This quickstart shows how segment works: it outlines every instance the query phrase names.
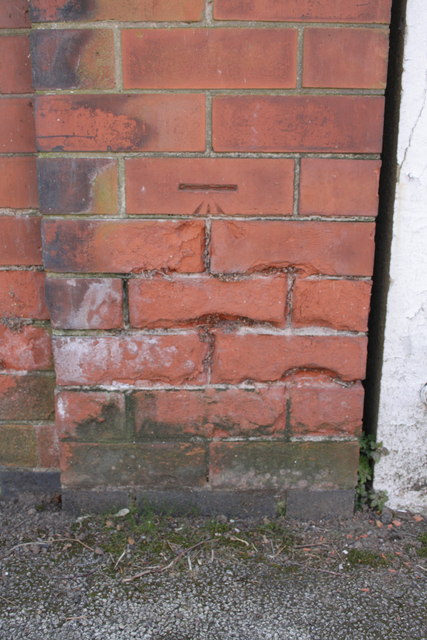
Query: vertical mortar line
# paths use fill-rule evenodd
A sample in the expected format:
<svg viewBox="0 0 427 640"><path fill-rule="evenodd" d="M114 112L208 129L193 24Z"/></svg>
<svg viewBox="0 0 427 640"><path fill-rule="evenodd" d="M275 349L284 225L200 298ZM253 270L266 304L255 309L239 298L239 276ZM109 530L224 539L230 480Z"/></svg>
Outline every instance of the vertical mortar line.
<svg viewBox="0 0 427 640"><path fill-rule="evenodd" d="M123 91L123 83L122 60L121 33L121 30L119 26L115 26L113 30L114 38L114 44L115 66L115 77L116 91L121 92Z"/></svg>
<svg viewBox="0 0 427 640"><path fill-rule="evenodd" d="M123 290L122 302L123 324L123 329L130 329L129 310L129 297L128 282L128 278L122 278Z"/></svg>
<svg viewBox="0 0 427 640"><path fill-rule="evenodd" d="M205 150L206 155L212 155L213 152L212 141L212 96L210 92L206 92L206 107L205 105L206 112L206 133L205 131L206 139L206 145Z"/></svg>
<svg viewBox="0 0 427 640"><path fill-rule="evenodd" d="M117 157L118 181L118 212L120 217L126 217L126 176L125 161L124 157Z"/></svg>
<svg viewBox="0 0 427 640"><path fill-rule="evenodd" d="M124 396L125 423L125 431L129 441L135 444L135 423L133 407L132 396L133 391L125 391Z"/></svg>
<svg viewBox="0 0 427 640"><path fill-rule="evenodd" d="M285 426L284 437L285 441L290 442L291 440L292 431L291 422L291 401L290 397L286 397L285 413Z"/></svg>
<svg viewBox="0 0 427 640"><path fill-rule="evenodd" d="M298 217L299 213L300 191L301 166L301 155L298 155L294 161L294 192L293 211L292 216Z"/></svg>
<svg viewBox="0 0 427 640"><path fill-rule="evenodd" d="M205 6L205 10L204 23L211 26L214 24L213 13L213 0L206 0Z"/></svg>
<svg viewBox="0 0 427 640"><path fill-rule="evenodd" d="M287 292L285 306L285 322L286 328L291 328L292 324L293 300L293 290L295 283L296 275L292 272L288 272L287 277Z"/></svg>
<svg viewBox="0 0 427 640"><path fill-rule="evenodd" d="M304 27L298 27L297 32L298 30L297 49L297 65L296 76L297 74L296 83L296 89L302 89L303 85L303 61L304 39Z"/></svg>
<svg viewBox="0 0 427 640"><path fill-rule="evenodd" d="M205 222L205 244L203 254L203 260L206 272L210 275L211 258L210 254L211 234L212 221L211 218L207 218Z"/></svg>

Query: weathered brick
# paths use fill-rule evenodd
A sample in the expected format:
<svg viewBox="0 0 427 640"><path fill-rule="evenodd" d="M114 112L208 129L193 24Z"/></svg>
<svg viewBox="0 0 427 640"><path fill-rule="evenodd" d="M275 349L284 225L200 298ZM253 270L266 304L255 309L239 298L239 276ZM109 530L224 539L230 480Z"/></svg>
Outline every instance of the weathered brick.
<svg viewBox="0 0 427 640"><path fill-rule="evenodd" d="M40 96L36 99L36 110L35 115L38 149L42 151L139 151L203 151L205 143L205 97L197 94L99 95L62 95Z"/></svg>
<svg viewBox="0 0 427 640"><path fill-rule="evenodd" d="M124 394L113 392L97 392L61 391L56 396L56 423L58 435L62 440L72 440L92 442L115 441L125 441L129 439L126 423Z"/></svg>
<svg viewBox="0 0 427 640"><path fill-rule="evenodd" d="M215 151L227 151L292 152L297 151L328 152L381 153L382 140L384 99L377 96L331 96L225 96L214 98L213 105L213 143Z"/></svg>
<svg viewBox="0 0 427 640"><path fill-rule="evenodd" d="M122 283L120 279L104 278L47 278L46 283L46 298L49 309L52 326L64 329L111 329L123 327L122 299Z"/></svg>
<svg viewBox="0 0 427 640"><path fill-rule="evenodd" d="M303 87L310 87L384 89L386 85L388 54L388 31L368 29L315 29L305 29L304 37Z"/></svg>
<svg viewBox="0 0 427 640"><path fill-rule="evenodd" d="M101 337L57 337L53 339L54 352L56 365L57 383L61 385L132 384L132 385L162 383L170 384L203 383L205 378L203 361L207 353L207 345L200 341L196 333L175 335L115 336Z"/></svg>
<svg viewBox="0 0 427 640"><path fill-rule="evenodd" d="M109 89L115 87L114 48L113 30L81 30L69 29L65 30L55 29L38 30L32 31L31 36L33 81L35 89Z"/></svg>
<svg viewBox="0 0 427 640"><path fill-rule="evenodd" d="M59 469L59 453L58 438L55 424L51 424L49 425L37 425L35 428L37 448L38 466L45 469Z"/></svg>
<svg viewBox="0 0 427 640"><path fill-rule="evenodd" d="M174 158L135 158L126 161L126 193L127 211L131 214L202 214L209 213L239 215L284 215L293 213L293 201L294 161L287 159Z"/></svg>
<svg viewBox="0 0 427 640"><path fill-rule="evenodd" d="M38 205L37 182L36 175L36 161L34 157L2 157L0 160L0 208L11 208L15 209L36 208Z"/></svg>
<svg viewBox="0 0 427 640"><path fill-rule="evenodd" d="M35 135L33 111L33 102L27 98L2 98L0 101L0 120L2 124L0 131L0 153L19 152L31 152L35 151Z"/></svg>
<svg viewBox="0 0 427 640"><path fill-rule="evenodd" d="M38 460L35 431L33 426L27 425L7 425L0 425L0 464L8 466L29 467L36 467Z"/></svg>
<svg viewBox="0 0 427 640"><path fill-rule="evenodd" d="M20 421L43 420L49 420L53 418L54 412L54 392L55 380L53 376L33 373L25 375L0 375L0 420Z"/></svg>
<svg viewBox="0 0 427 640"><path fill-rule="evenodd" d="M381 162L377 160L360 160L303 158L301 165L300 190L300 214L305 215L350 216L376 216L378 211L378 188Z"/></svg>
<svg viewBox="0 0 427 640"><path fill-rule="evenodd" d="M321 273L329 275L348 275L371 276L373 267L374 243L374 225L370 223L311 222L247 221L243 222L215 220L212 225L211 248L211 268L214 273L242 273L266 270L272 268L285 268L292 267L303 273Z"/></svg>
<svg viewBox="0 0 427 640"><path fill-rule="evenodd" d="M313 280L297 279L293 291L292 323L296 326L325 326L340 330L357 331L367 331L370 302L371 283L363 281L325 280Z"/></svg>
<svg viewBox="0 0 427 640"><path fill-rule="evenodd" d="M179 443L110 444L90 444L63 442L61 448L61 479L64 487L88 487L135 486L161 488L171 488L200 487L205 485L207 471L205 447L199 444Z"/></svg>
<svg viewBox="0 0 427 640"><path fill-rule="evenodd" d="M228 319L247 319L257 322L269 322L280 324L284 322L287 282L283 276L273 276L271 277L258 277L235 281L224 281L207 277L196 278L152 279L130 280L129 285L129 304L131 325L137 327L168 327L206 321L211 315L214 322L215 318Z"/></svg>
<svg viewBox="0 0 427 640"><path fill-rule="evenodd" d="M27 35L14 35L0 37L0 58L1 62L0 71L0 93L9 94L32 92L30 54L29 43Z"/></svg>
<svg viewBox="0 0 427 640"><path fill-rule="evenodd" d="M0 4L0 28L5 29L26 28L30 26L28 0L3 0Z"/></svg>
<svg viewBox="0 0 427 640"><path fill-rule="evenodd" d="M45 328L26 325L10 328L5 324L0 324L0 369L19 370L27 371L34 370L48 370L52 368L52 358L51 341L49 331Z"/></svg>
<svg viewBox="0 0 427 640"><path fill-rule="evenodd" d="M156 269L183 272L199 272L204 270L202 258L204 243L204 225L202 221L169 221L123 220L109 221L65 220L46 220L43 225L44 245L44 262L47 269L64 272L139 272Z"/></svg>
<svg viewBox="0 0 427 640"><path fill-rule="evenodd" d="M217 331L216 336L211 380L215 383L228 383L235 384L250 380L261 382L278 381L300 371L310 371L327 374L334 378L341 378L345 380L354 380L363 379L365 375L367 340L363 337L323 336L295 336L255 333L228 334Z"/></svg>
<svg viewBox="0 0 427 640"><path fill-rule="evenodd" d="M122 31L123 63L123 76L125 89L143 88L168 89L275 88L291 88L296 86L296 66L297 32L293 29L187 29L126 30Z"/></svg>
<svg viewBox="0 0 427 640"><path fill-rule="evenodd" d="M0 315L7 317L18 317L43 320L49 318L48 310L45 302L44 283L44 274L40 272L26 271L0 271Z"/></svg>
<svg viewBox="0 0 427 640"><path fill-rule="evenodd" d="M212 388L204 390L165 390L142 391L134 394L132 404L135 426L135 437L139 440L177 440L187 437L232 437L275 436L282 437L285 429L285 388L281 386L261 389L216 389Z"/></svg>
<svg viewBox="0 0 427 640"><path fill-rule="evenodd" d="M290 424L292 436L353 436L357 437L361 434L364 396L363 386L359 382L349 387L345 387L331 382L318 382L309 378L297 381L290 388L289 392L291 404L290 415Z"/></svg>
<svg viewBox="0 0 427 640"><path fill-rule="evenodd" d="M117 165L116 161L110 159L74 158L40 158L37 162L37 167L40 203L41 212L47 214L66 214L70 213L101 214L115 214L118 210L118 188Z"/></svg>
<svg viewBox="0 0 427 640"><path fill-rule="evenodd" d="M296 443L260 442L218 442L210 444L210 457L209 480L212 487L216 489L255 490L269 489L284 490L292 488L316 490L323 489L350 489L355 488L359 453L359 446L357 442L312 442Z"/></svg>
<svg viewBox="0 0 427 640"><path fill-rule="evenodd" d="M7 216L0 216L0 265L41 265L41 241L40 218L21 216L17 217Z"/></svg>

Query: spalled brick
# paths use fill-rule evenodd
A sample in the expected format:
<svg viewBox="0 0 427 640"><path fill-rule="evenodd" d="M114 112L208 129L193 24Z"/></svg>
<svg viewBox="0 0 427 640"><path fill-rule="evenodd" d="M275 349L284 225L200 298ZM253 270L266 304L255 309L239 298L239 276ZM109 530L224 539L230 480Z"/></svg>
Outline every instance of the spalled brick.
<svg viewBox="0 0 427 640"><path fill-rule="evenodd" d="M363 281L327 280L313 280L297 279L293 291L292 322L296 327L309 326L324 326L339 330L358 331L362 332L367 331L370 303L371 283Z"/></svg>
<svg viewBox="0 0 427 640"><path fill-rule="evenodd" d="M377 96L226 96L214 98L213 105L213 143L215 151L316 152L380 153L382 145L384 99Z"/></svg>
<svg viewBox="0 0 427 640"><path fill-rule="evenodd" d="M44 281L44 274L40 272L26 271L0 271L0 315L7 317L17 317L44 320L49 318L48 310L45 302Z"/></svg>
<svg viewBox="0 0 427 640"><path fill-rule="evenodd" d="M67 385L128 384L133 385L163 383L168 384L201 383L205 382L204 359L207 354L207 344L200 341L196 332L176 335L159 335L91 337L57 337L53 339L57 379L58 385Z"/></svg>
<svg viewBox="0 0 427 640"><path fill-rule="evenodd" d="M256 322L268 322L280 324L284 322L287 282L283 276L259 277L236 281L223 281L207 277L195 278L176 278L168 280L158 278L152 279L130 280L129 285L129 304L131 325L135 327L168 327L206 321L218 319L242 320L247 319Z"/></svg>
<svg viewBox="0 0 427 640"><path fill-rule="evenodd" d="M52 368L52 358L51 341L49 332L46 328L22 325L24 326L10 327L0 324L0 369L31 371L32 370L48 370Z"/></svg>
<svg viewBox="0 0 427 640"><path fill-rule="evenodd" d="M300 191L300 214L305 215L350 216L376 216L378 211L378 188L381 162L377 160L360 160L303 158L301 164Z"/></svg>
<svg viewBox="0 0 427 640"><path fill-rule="evenodd" d="M55 380L53 376L33 373L25 375L0 375L0 420L20 421L22 420L26 421L51 420L54 414L54 392Z"/></svg>
<svg viewBox="0 0 427 640"><path fill-rule="evenodd" d="M33 426L29 425L9 425L0 425L0 440L1 444L0 453L0 464L7 466L30 467L36 467L38 460L35 431Z"/></svg>
<svg viewBox="0 0 427 640"><path fill-rule="evenodd" d="M74 158L38 158L37 165L40 205L41 212L45 214L66 214L70 213L101 214L114 214L118 212L118 188L117 165L116 161L110 159Z"/></svg>
<svg viewBox="0 0 427 640"><path fill-rule="evenodd" d="M35 115L38 150L46 151L203 151L205 142L205 97L198 94L147 94L143 95L73 95L39 96L36 100L36 110Z"/></svg>
<svg viewBox="0 0 427 640"><path fill-rule="evenodd" d="M143 88L169 89L276 88L291 88L296 86L296 67L297 33L294 29L186 29L125 30L122 32L123 64L123 77L125 89Z"/></svg>
<svg viewBox="0 0 427 640"><path fill-rule="evenodd" d="M373 267L374 243L374 225L370 223L311 222L247 221L243 222L215 220L212 225L211 248L211 268L214 273L242 273L266 270L272 268L294 268L303 273L321 273L329 275L348 275L371 276Z"/></svg>
<svg viewBox="0 0 427 640"><path fill-rule="evenodd" d="M58 438L55 424L51 424L49 425L39 425L35 427L37 448L38 466L45 469L59 469L59 453Z"/></svg>
<svg viewBox="0 0 427 640"><path fill-rule="evenodd" d="M388 24L390 17L391 0L369 0L362 2L358 0L288 0L281 2L273 0L215 0L214 17L219 20L246 20L277 21L340 22L383 23Z"/></svg>
<svg viewBox="0 0 427 640"><path fill-rule="evenodd" d="M28 0L3 0L0 4L0 28L3 29L28 28L30 25Z"/></svg>
<svg viewBox="0 0 427 640"><path fill-rule="evenodd" d="M5 36L0 38L0 58L1 62L0 69L0 93L10 94L31 92L32 90L30 55L29 43L27 35L14 35L12 36Z"/></svg>
<svg viewBox="0 0 427 640"><path fill-rule="evenodd" d="M135 158L126 161L126 193L127 211L131 214L203 214L286 215L292 213L293 199L294 161L287 159L174 158Z"/></svg>
<svg viewBox="0 0 427 640"><path fill-rule="evenodd" d="M0 120L2 124L0 131L0 153L19 152L31 152L35 151L35 133L32 101L27 98L2 98L0 101Z"/></svg>
<svg viewBox="0 0 427 640"><path fill-rule="evenodd" d="M58 435L62 440L71 440L93 442L124 441L129 440L126 423L124 394L113 392L97 392L61 391L56 396L56 423Z"/></svg>
<svg viewBox="0 0 427 640"><path fill-rule="evenodd" d="M41 265L41 241L40 218L23 216L18 217L6 216L0 216L0 265Z"/></svg>
<svg viewBox="0 0 427 640"><path fill-rule="evenodd" d="M359 382L349 387L345 387L331 382L317 382L311 379L298 381L292 385L289 391L291 405L290 410L290 425L292 436L352 436L357 437L361 434L364 396L363 386Z"/></svg>
<svg viewBox="0 0 427 640"><path fill-rule="evenodd" d="M204 225L202 221L167 221L123 220L109 221L65 220L46 220L43 225L44 245L44 264L47 269L63 272L114 272L121 273L160 270L184 272L201 272L204 268L202 257L204 245Z"/></svg>
<svg viewBox="0 0 427 640"><path fill-rule="evenodd" d="M115 0L30 0L31 16L33 22L66 21L150 21L184 21L188 22L199 21L202 17L204 5L203 0L155 0L123 0L119 3Z"/></svg>
<svg viewBox="0 0 427 640"><path fill-rule="evenodd" d="M359 450L358 442L307 442L301 443L255 442L220 442L210 444L210 457L209 478L211 486L216 489L232 489L245 490L307 488L311 490L322 489L351 489L355 487Z"/></svg>
<svg viewBox="0 0 427 640"><path fill-rule="evenodd" d="M35 89L109 89L115 87L114 48L114 38L112 30L102 30L48 29L46 30L35 30L31 34L33 80Z"/></svg>
<svg viewBox="0 0 427 640"><path fill-rule="evenodd" d="M321 336L293 336L274 334L250 333L230 334L217 332L215 342L212 370L212 382L237 384L249 380L260 382L278 381L299 372L311 371L346 380L357 380L365 378L367 340L363 337Z"/></svg>
<svg viewBox="0 0 427 640"><path fill-rule="evenodd" d="M56 328L69 329L111 329L123 327L122 294L122 283L120 279L104 278L47 278L46 283L46 298L49 309L52 326Z"/></svg>
<svg viewBox="0 0 427 640"><path fill-rule="evenodd" d="M270 436L284 437L286 405L285 390L282 386L265 389L216 389L212 388L204 390L165 390L142 391L134 394L132 404L135 426L135 437L139 440L176 440L193 437L237 437Z"/></svg>
<svg viewBox="0 0 427 640"><path fill-rule="evenodd" d="M0 160L0 208L10 208L17 209L36 208L38 204L36 169L36 161L34 157L2 157Z"/></svg>
<svg viewBox="0 0 427 640"><path fill-rule="evenodd" d="M310 87L354 88L371 89L384 89L386 85L388 54L388 31L368 29L306 29L304 33L304 44L303 87Z"/></svg>

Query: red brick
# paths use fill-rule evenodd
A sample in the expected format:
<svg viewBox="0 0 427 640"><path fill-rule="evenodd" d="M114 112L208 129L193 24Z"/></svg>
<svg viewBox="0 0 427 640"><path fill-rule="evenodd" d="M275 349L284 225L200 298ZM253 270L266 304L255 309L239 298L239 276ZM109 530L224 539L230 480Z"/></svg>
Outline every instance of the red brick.
<svg viewBox="0 0 427 640"><path fill-rule="evenodd" d="M49 425L39 425L35 427L37 451L38 457L38 466L47 469L59 469L59 453L58 438L55 424L51 424Z"/></svg>
<svg viewBox="0 0 427 640"><path fill-rule="evenodd" d="M41 241L40 218L34 217L24 217L0 216L0 265L41 265Z"/></svg>
<svg viewBox="0 0 427 640"><path fill-rule="evenodd" d="M122 283L120 279L104 278L46 278L46 299L49 307L52 326L57 328L68 329L111 329L123 327L122 298Z"/></svg>
<svg viewBox="0 0 427 640"><path fill-rule="evenodd" d="M167 221L125 220L117 221L57 220L46 220L43 225L45 245L44 261L47 269L62 272L115 272L120 273L162 270L184 272L203 272L204 225L202 221Z"/></svg>
<svg viewBox="0 0 427 640"><path fill-rule="evenodd" d="M98 2L81 2L81 0L30 0L31 14L33 22L56 21L91 21L95 20L128 21L199 21L202 17L204 5L203 0L149 0L102 0Z"/></svg>
<svg viewBox="0 0 427 640"><path fill-rule="evenodd" d="M51 420L54 413L54 392L55 380L53 376L34 373L25 375L0 375L0 420L8 420L12 421Z"/></svg>
<svg viewBox="0 0 427 640"><path fill-rule="evenodd" d="M48 312L45 301L44 286L44 275L42 272L24 271L0 271L0 315L8 317L19 317L44 320L49 318Z"/></svg>
<svg viewBox="0 0 427 640"><path fill-rule="evenodd" d="M133 384L131 385L159 383L172 384L201 383L205 381L203 362L207 352L207 345L200 341L196 333L174 335L157 335L133 336L83 337L78 336L63 338L56 337L53 341L56 366L57 381L59 385Z"/></svg>
<svg viewBox="0 0 427 640"><path fill-rule="evenodd" d="M52 361L51 340L49 331L43 327L25 326L14 328L10 328L6 325L0 325L0 369L31 371L32 370L47 370L52 369Z"/></svg>
<svg viewBox="0 0 427 640"><path fill-rule="evenodd" d="M171 158L135 158L126 161L126 197L128 214L200 214L209 213L239 215L284 215L292 213L293 201L294 161L287 159Z"/></svg>
<svg viewBox="0 0 427 640"><path fill-rule="evenodd" d="M291 152L298 151L327 152L380 153L382 145L384 99L377 96L331 96L226 96L214 98L213 105L213 142L215 151L226 151Z"/></svg>
<svg viewBox="0 0 427 640"><path fill-rule="evenodd" d="M0 453L0 464L7 466L28 467L32 468L36 467L38 462L35 432L34 427L30 425L3 425L0 425L0 440L1 444Z"/></svg>
<svg viewBox="0 0 427 640"><path fill-rule="evenodd" d="M125 399L124 394L115 392L99 392L63 391L56 394L56 423L58 435L62 439L94 442L107 441L128 440L125 411Z"/></svg>
<svg viewBox="0 0 427 640"><path fill-rule="evenodd" d="M126 30L122 32L124 70L123 71L125 89L145 88L168 89L275 88L291 88L296 86L296 64L297 30L285 29L187 29Z"/></svg>
<svg viewBox="0 0 427 640"><path fill-rule="evenodd" d="M110 89L115 87L114 39L113 30L78 30L72 29L62 30L45 29L47 30L35 30L31 33L33 77L35 89Z"/></svg>
<svg viewBox="0 0 427 640"><path fill-rule="evenodd" d="M27 35L14 35L12 36L5 36L0 38L0 58L1 62L0 69L0 93L4 93L8 94L15 93L26 93L32 91L32 84L29 41Z"/></svg>
<svg viewBox="0 0 427 640"><path fill-rule="evenodd" d="M38 204L36 167L36 161L34 157L2 157L0 160L0 207L17 209L36 208Z"/></svg>
<svg viewBox="0 0 427 640"><path fill-rule="evenodd" d="M250 380L261 382L278 381L298 371L311 370L347 380L364 379L365 372L367 339L362 337L322 336L294 336L254 333L228 334L218 332L216 336L212 375L212 382L217 383L238 383Z"/></svg>
<svg viewBox="0 0 427 640"><path fill-rule="evenodd" d="M215 6L214 15L216 19L233 20L289 21L328 22L346 22L389 23L390 13L391 0L369 0L362 2L358 0L287 0L282 2L274 0L220 0L215 0Z"/></svg>
<svg viewBox="0 0 427 640"><path fill-rule="evenodd" d="M303 158L301 166L300 201L300 214L305 215L354 216L376 216L378 211L378 187L381 163L377 160L360 160Z"/></svg>
<svg viewBox="0 0 427 640"><path fill-rule="evenodd" d="M224 281L207 277L196 278L152 279L130 280L129 285L129 304L131 325L135 327L169 327L201 322L218 319L247 319L257 322L269 322L280 324L284 322L287 282L283 276L259 277L236 281Z"/></svg>
<svg viewBox="0 0 427 640"><path fill-rule="evenodd" d="M134 394L132 404L135 423L135 437L139 440L155 439L160 440L170 439L177 440L187 437L215 437L284 436L286 406L285 397L285 390L282 386L262 389L216 389L212 388L204 390L164 390L142 391Z"/></svg>
<svg viewBox="0 0 427 640"><path fill-rule="evenodd" d="M311 379L299 381L292 385L289 392L291 403L290 417L292 436L359 436L361 432L363 411L364 393L363 387L359 382L349 387L344 387L335 383L317 383Z"/></svg>
<svg viewBox="0 0 427 640"><path fill-rule="evenodd" d="M368 276L372 275L374 247L374 225L370 223L321 222L267 221L221 221L215 220L212 225L211 253L212 257L211 268L214 273L239 273L261 271L273 268L295 268L300 272L309 274L320 273L331 275L351 275Z"/></svg>
<svg viewBox="0 0 427 640"><path fill-rule="evenodd" d="M30 99L24 98L2 98L0 101L0 120L2 124L0 131L0 153L17 152L31 152L35 151L35 136L33 110L33 105Z"/></svg>
<svg viewBox="0 0 427 640"><path fill-rule="evenodd" d="M38 146L40 151L179 151L203 151L205 143L205 97L198 94L97 95L61 95L39 96L36 102L37 106L35 114Z"/></svg>
<svg viewBox="0 0 427 640"><path fill-rule="evenodd" d="M30 27L28 0L3 0L0 4L0 28L5 29L26 28Z"/></svg>
<svg viewBox="0 0 427 640"><path fill-rule="evenodd" d="M327 280L313 280L297 279L293 291L292 322L296 327L309 326L324 326L339 330L358 331L362 332L367 331L370 302L371 283L363 281Z"/></svg>

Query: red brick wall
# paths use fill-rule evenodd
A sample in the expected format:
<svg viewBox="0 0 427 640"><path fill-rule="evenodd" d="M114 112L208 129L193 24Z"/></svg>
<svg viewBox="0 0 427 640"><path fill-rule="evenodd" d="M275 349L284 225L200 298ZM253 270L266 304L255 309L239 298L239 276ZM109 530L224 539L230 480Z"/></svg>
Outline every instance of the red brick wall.
<svg viewBox="0 0 427 640"><path fill-rule="evenodd" d="M5 274L24 295L14 314L36 320L37 331L44 332L47 311L40 299L38 240L35 185L25 201L23 190L9 187L25 173L34 177L34 122L38 160L38 192L43 230L43 264L47 271L46 298L52 323L57 389L56 429L60 438L62 481L66 489L126 486L151 489L270 490L285 500L287 490L353 490L361 425L369 308L387 60L390 1L327 0L278 2L266 0L160 0L31 0L31 56L35 96L34 121L32 111L30 78L21 61L28 60L28 32L6 32L10 60L3 82L4 89L21 97L0 99L4 120L21 123L3 132L2 151L20 155L0 160L15 163L1 192L6 206L25 210L13 216L7 208L5 237L23 236L6 265L27 265ZM11 16L1 17L8 29Z"/></svg>

